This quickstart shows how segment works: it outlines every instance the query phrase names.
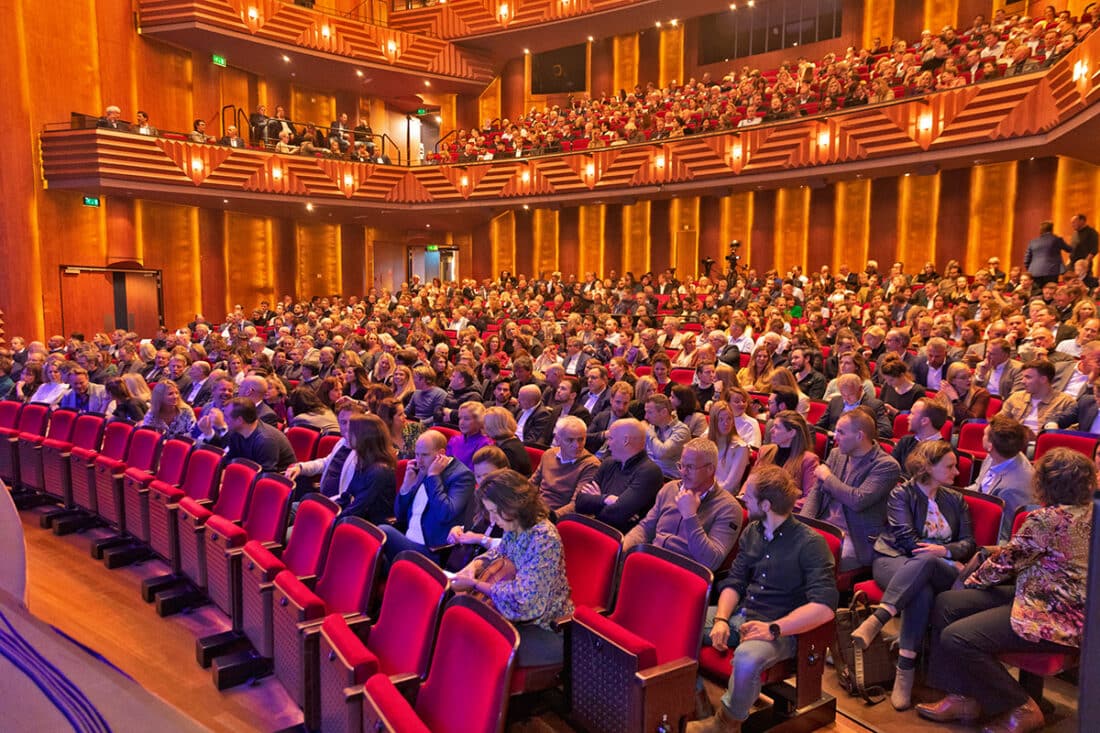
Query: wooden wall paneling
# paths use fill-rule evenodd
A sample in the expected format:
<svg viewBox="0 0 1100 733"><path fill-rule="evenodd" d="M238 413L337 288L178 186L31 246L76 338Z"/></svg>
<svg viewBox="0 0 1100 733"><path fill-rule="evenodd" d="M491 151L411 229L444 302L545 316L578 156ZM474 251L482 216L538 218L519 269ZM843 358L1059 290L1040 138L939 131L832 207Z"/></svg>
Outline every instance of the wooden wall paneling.
<svg viewBox="0 0 1100 733"><path fill-rule="evenodd" d="M582 254L580 244L580 234L579 229L580 207L569 207L561 209L558 213L558 251L559 262L558 269L563 272L582 272L580 260Z"/></svg>
<svg viewBox="0 0 1100 733"><path fill-rule="evenodd" d="M1039 222L1052 219L1055 225L1055 231L1065 237L1068 242L1072 234L1069 219L1072 214L1060 207L1064 196L1071 199L1069 206L1082 200L1065 190L1059 190L1058 183L1062 160L1053 156L1023 161L1018 162L1016 186L1017 191L1012 242L1013 248L1009 259L1002 258L1002 270L1009 271L1005 266L1022 265L1028 242L1038 235ZM1089 186L1086 175L1082 188L1085 200L1095 192L1096 179Z"/></svg>
<svg viewBox="0 0 1100 733"><path fill-rule="evenodd" d="M1013 249L1013 234L1016 203L1016 161L978 166L973 169L970 190L970 214L967 240L966 257L960 261L965 272L973 272L995 254L1005 263L1010 262Z"/></svg>
<svg viewBox="0 0 1100 733"><path fill-rule="evenodd" d="M141 265L143 260L137 234L135 230L136 204L134 199L118 197L108 197L101 200L105 214L105 222L106 264L125 263L135 262Z"/></svg>
<svg viewBox="0 0 1100 733"><path fill-rule="evenodd" d="M900 1L894 0L892 36L903 39L912 44L919 40L921 32L925 27L925 5L936 0L916 0ZM883 38L885 43L886 36L884 34Z"/></svg>
<svg viewBox="0 0 1100 733"><path fill-rule="evenodd" d="M937 233L941 182L939 173L929 176L905 175L897 180L899 188L897 218L898 239L895 259L905 264L907 272L916 273L926 260L936 261Z"/></svg>
<svg viewBox="0 0 1100 733"><path fill-rule="evenodd" d="M639 82L639 63L640 59L638 34L625 34L612 38L613 70L613 93L617 94L620 89L633 89Z"/></svg>
<svg viewBox="0 0 1100 733"><path fill-rule="evenodd" d="M91 0L86 4L94 8L94 18L84 29L93 36L98 60L98 73L95 77L101 90L103 105L114 103L123 107L123 119L132 120L136 101L135 71L145 59L138 58L136 46L141 40L133 31L133 10L129 3L123 3L116 0ZM76 18L66 17L62 24L57 17L44 17L43 21L51 30L58 26L80 23ZM55 53L68 57L69 52L56 44L58 39L47 41ZM69 80L73 78L70 70L67 74ZM52 13L58 12L55 6Z"/></svg>
<svg viewBox="0 0 1100 733"><path fill-rule="evenodd" d="M740 254L747 265L751 256L755 204L753 191L743 191L723 197L719 200L720 212L720 256L714 258L724 271L727 267L724 257L730 253L729 244L735 240L741 242Z"/></svg>
<svg viewBox="0 0 1100 733"><path fill-rule="evenodd" d="M776 265L775 251L777 244L774 230L777 193L773 188L754 192L752 200L753 211L751 221L752 228L749 242L744 244L741 249L744 263L762 273Z"/></svg>
<svg viewBox="0 0 1100 733"><path fill-rule="evenodd" d="M216 75L203 75L196 78L193 72L192 54L177 48L145 39L130 32L120 36L129 36L134 39L136 64L128 73L134 86L133 110L144 109L149 115L154 126L168 130L190 130L196 116L207 118L213 135L219 128L217 99ZM215 68L206 56L199 62L199 66ZM201 101L201 106L195 107L195 101ZM195 109L202 114L195 116ZM133 121L133 115L125 118Z"/></svg>
<svg viewBox="0 0 1100 733"><path fill-rule="evenodd" d="M286 294L303 298L306 294L299 291L299 254L297 222L289 218L274 218L269 220L267 229L269 238L267 249L269 266L268 275L271 289L274 297L280 297Z"/></svg>
<svg viewBox="0 0 1100 733"><path fill-rule="evenodd" d="M832 270L835 274L842 263L854 269L867 260L870 231L872 186L870 179L858 179L853 181L843 181L835 184L835 224L830 264Z"/></svg>
<svg viewBox="0 0 1100 733"><path fill-rule="evenodd" d="M290 102L288 106L288 113L292 119L300 121L311 121L318 125L329 126L336 118L336 106L335 97L330 93L307 88L294 84L289 91ZM268 114L273 116L275 112L275 106L281 103L278 97L269 94L266 102ZM351 109L341 109L349 113L349 118L355 111ZM354 126L354 120L349 120L350 124Z"/></svg>
<svg viewBox="0 0 1100 733"><path fill-rule="evenodd" d="M865 0L864 4L862 38L862 45L869 48L875 38L879 38L884 45L889 45L894 35L894 24L895 0Z"/></svg>
<svg viewBox="0 0 1100 733"><path fill-rule="evenodd" d="M572 272L580 276L587 272L594 271L603 274L609 269L607 258L610 253L618 254L621 250L621 243L619 239L612 240L606 233L605 227L608 219L608 208L601 204L582 205L576 208L578 247L578 254L575 269L567 270L563 264L562 273Z"/></svg>
<svg viewBox="0 0 1100 733"><path fill-rule="evenodd" d="M477 116L476 124L480 125L486 120L492 120L501 117L502 103L502 85L500 77L496 77L485 89L478 97Z"/></svg>
<svg viewBox="0 0 1100 733"><path fill-rule="evenodd" d="M522 116L526 108L525 100L528 90L526 86L525 62L528 57L523 57L509 60L505 66L499 79L500 98L498 116L514 120ZM487 118L483 117L477 121L482 122Z"/></svg>
<svg viewBox="0 0 1100 733"><path fill-rule="evenodd" d="M653 236L661 236L660 232L654 229L651 219L651 208L654 202L648 201L640 201L622 206L621 236L622 240L622 267L624 271L628 270L633 271L640 279L640 275L655 268L651 258L653 246Z"/></svg>
<svg viewBox="0 0 1100 733"><path fill-rule="evenodd" d="M615 75L614 43L612 38L596 38L590 45L590 92L594 98L617 93L617 88L614 87Z"/></svg>
<svg viewBox="0 0 1100 733"><path fill-rule="evenodd" d="M1100 217L1100 167L1077 159L1062 156L1058 158L1057 171L1053 188L1053 199L1051 203L1050 214L1046 218L1054 221L1054 230L1068 241L1072 235L1070 220L1073 215L1080 213L1085 214L1090 225L1095 228ZM1031 231L1037 231L1038 222L1034 222L1031 227ZM1021 161L1020 166L1030 165Z"/></svg>
<svg viewBox="0 0 1100 733"><path fill-rule="evenodd" d="M349 294L362 295L366 293L368 288L366 243L364 226L355 224L342 224L340 228L340 241L341 283L343 292Z"/></svg>
<svg viewBox="0 0 1100 733"><path fill-rule="evenodd" d="M61 191L45 193L37 197L37 230L40 236L41 246L39 260L40 271L31 277L41 278L44 287L54 287L49 278L59 265L71 264L101 267L107 265L107 236L106 197L101 197L101 206L97 208L83 207L81 194ZM60 329L60 306L50 290L44 290L41 304L46 332Z"/></svg>
<svg viewBox="0 0 1100 733"><path fill-rule="evenodd" d="M141 334L154 334L161 325L160 300L155 273L145 272L115 274L116 284L120 278L123 284L122 302L117 301L117 289L115 306L125 317L125 321L116 325ZM189 319L164 322L173 324L189 322Z"/></svg>
<svg viewBox="0 0 1100 733"><path fill-rule="evenodd" d="M701 196L699 203L699 239L698 258L701 260L708 257L716 261L711 274L716 274L722 270L725 264L723 260L728 242L722 240L722 226L721 199L714 196ZM698 272L703 273L703 268L700 262Z"/></svg>
<svg viewBox="0 0 1100 733"><path fill-rule="evenodd" d="M810 189L810 203L807 238L806 260L803 266L806 273L818 270L822 264L831 264L836 210L836 186L826 186L825 187Z"/></svg>
<svg viewBox="0 0 1100 733"><path fill-rule="evenodd" d="M777 193L774 220L775 259L774 266L782 276L794 265L806 266L808 246L811 189L807 185L796 188L782 188Z"/></svg>
<svg viewBox="0 0 1100 733"><path fill-rule="evenodd" d="M559 211L554 209L538 209L532 211L532 233L534 243L532 273L534 277L541 278L556 270L561 270L559 243Z"/></svg>
<svg viewBox="0 0 1100 733"><path fill-rule="evenodd" d="M340 226L331 224L310 222L298 222L296 226L297 259L296 264L298 297L308 299L315 295L323 296L341 291L340 275L341 271L340 258Z"/></svg>
<svg viewBox="0 0 1100 733"><path fill-rule="evenodd" d="M534 233L533 212L529 210L520 210L511 211L514 224L514 245L515 257L512 271L517 277L521 274L530 279L537 277L535 255L534 251L536 244Z"/></svg>
<svg viewBox="0 0 1100 733"><path fill-rule="evenodd" d="M659 70L658 77L660 86L667 86L674 80L682 84L686 81L683 74L684 68L684 37L682 23L675 26L664 25L659 32Z"/></svg>
<svg viewBox="0 0 1100 733"><path fill-rule="evenodd" d="M397 291L402 283L406 281L407 271L406 247L403 242L386 239L377 239L373 241L374 259L374 286L380 290Z"/></svg>
<svg viewBox="0 0 1100 733"><path fill-rule="evenodd" d="M694 277L701 273L700 261L700 200L698 196L686 197L677 197L670 201L669 216L669 228L671 249L670 264L676 268L679 278Z"/></svg>
<svg viewBox="0 0 1100 733"><path fill-rule="evenodd" d="M199 248L199 270L202 286L200 311L211 321L217 321L227 313L229 306L228 285L227 228L225 212L203 208L198 210Z"/></svg>
<svg viewBox="0 0 1100 733"><path fill-rule="evenodd" d="M116 326L114 307L115 291L113 274L108 272L68 271L54 269L48 276L56 282L60 278L59 285L53 285L50 289L58 294L60 314L57 325L44 333L52 335L56 333L66 336L74 332L82 332L90 339L96 332L111 331ZM13 330L12 334L21 333Z"/></svg>
<svg viewBox="0 0 1100 733"><path fill-rule="evenodd" d="M473 237L472 232L462 232L447 235L451 238L451 244L458 247L458 260L457 267L459 280L469 278L474 276L474 268ZM477 260L484 260L484 257L478 257Z"/></svg>
<svg viewBox="0 0 1100 733"><path fill-rule="evenodd" d="M962 29L969 28L975 16L981 13L988 20L991 16L990 0L959 0L957 17L958 18L956 27ZM1001 7L1005 3L1001 3L996 6Z"/></svg>
<svg viewBox="0 0 1100 733"><path fill-rule="evenodd" d="M492 258L491 277L495 277L506 270L516 274L516 234L515 215L513 211L509 210L494 217L490 223L490 237L492 249Z"/></svg>
<svg viewBox="0 0 1100 733"><path fill-rule="evenodd" d="M934 33L939 33L944 26L951 25L957 27L960 22L966 22L959 18L960 0L924 0L924 16L922 29L930 29Z"/></svg>
<svg viewBox="0 0 1100 733"><path fill-rule="evenodd" d="M897 224L898 192L897 178L873 179L871 187L870 231L866 257L862 259L851 258L846 262L852 270L857 272L863 270L867 259L875 259L880 263L880 271L888 271L890 264L897 260L896 253L898 234Z"/></svg>
<svg viewBox="0 0 1100 733"><path fill-rule="evenodd" d="M671 200L651 200L649 210L649 260L648 269L656 273L677 265L672 258L673 237L670 228L671 220L670 216Z"/></svg>
<svg viewBox="0 0 1100 733"><path fill-rule="evenodd" d="M621 204L599 205L602 234L603 267L599 270L603 273L617 272L624 273L629 270L626 258L626 220L624 212L625 207ZM635 275L645 271L635 270Z"/></svg>
<svg viewBox="0 0 1100 733"><path fill-rule="evenodd" d="M917 273L926 261L933 261L937 267L937 271L942 272L945 264L950 259L964 260L969 222L969 204L971 168L962 168L940 172L940 190L936 234L935 258L916 256L913 262L906 262L906 272ZM1007 261L1002 261L1002 266L1012 264Z"/></svg>
<svg viewBox="0 0 1100 733"><path fill-rule="evenodd" d="M141 261L147 269L161 269L165 316L165 322L170 325L189 322L196 314L203 311L203 291L207 286L214 287L215 282L203 278L200 245L200 210L196 207L148 201L138 201L136 208L137 235L142 256Z"/></svg>
<svg viewBox="0 0 1100 733"><path fill-rule="evenodd" d="M637 79L635 84L645 87L648 82L657 83L661 72L661 44L660 31L654 28L648 28L637 33L637 46L638 50L637 63ZM633 86L626 86L627 91Z"/></svg>
<svg viewBox="0 0 1100 733"><path fill-rule="evenodd" d="M224 219L227 263L227 290L229 307L235 304L245 305L258 302L263 299L273 300L275 293L273 285L274 269L272 246L272 224L270 219L228 211ZM207 315L213 320L221 318L224 314Z"/></svg>

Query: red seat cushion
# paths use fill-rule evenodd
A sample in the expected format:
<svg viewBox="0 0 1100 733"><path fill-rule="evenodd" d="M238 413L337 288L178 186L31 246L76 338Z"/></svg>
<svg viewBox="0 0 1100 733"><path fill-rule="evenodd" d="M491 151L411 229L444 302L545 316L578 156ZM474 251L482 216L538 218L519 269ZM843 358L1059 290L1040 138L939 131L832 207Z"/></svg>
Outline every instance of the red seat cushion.
<svg viewBox="0 0 1100 733"><path fill-rule="evenodd" d="M286 569L285 564L259 541L253 540L249 540L244 546L244 552L248 559L256 564L262 571L266 578L272 578L279 573Z"/></svg>
<svg viewBox="0 0 1100 733"><path fill-rule="evenodd" d="M88 463L98 455L98 450L77 446L73 446L71 450L73 456Z"/></svg>
<svg viewBox="0 0 1100 733"><path fill-rule="evenodd" d="M136 468L130 467L125 470L124 474L127 479L144 487L148 486L154 479L154 475L146 471Z"/></svg>
<svg viewBox="0 0 1100 733"><path fill-rule="evenodd" d="M185 492L177 487L171 485L159 479L153 479L149 486L151 491L164 495L169 503L174 503L178 502L185 497Z"/></svg>
<svg viewBox="0 0 1100 733"><path fill-rule="evenodd" d="M72 443L68 441L47 438L43 440L42 444L44 448L49 448L61 452L67 452L74 449Z"/></svg>
<svg viewBox="0 0 1100 733"><path fill-rule="evenodd" d="M638 657L638 669L646 669L657 665L657 650L654 644L631 632L602 615L587 607L581 606L576 609L574 616L575 620L581 622L612 642Z"/></svg>
<svg viewBox="0 0 1100 733"><path fill-rule="evenodd" d="M375 674L366 681L365 690L393 730L405 733L431 733L430 729L424 724L385 674Z"/></svg>
<svg viewBox="0 0 1100 733"><path fill-rule="evenodd" d="M95 460L95 464L97 468L102 468L111 472L120 474L124 472L127 467L126 461L110 458L102 455L98 455Z"/></svg>
<svg viewBox="0 0 1100 733"><path fill-rule="evenodd" d="M881 602L884 590L873 579L855 584L854 591L863 591L866 595L870 603L877 603Z"/></svg>
<svg viewBox="0 0 1100 733"><path fill-rule="evenodd" d="M311 619L319 618L325 614L325 602L315 594L289 571L285 570L276 575L274 583L288 597L301 607L306 618Z"/></svg>
<svg viewBox="0 0 1100 733"><path fill-rule="evenodd" d="M23 432L18 436L21 441L37 444L41 445L45 440L45 436L40 434Z"/></svg>
<svg viewBox="0 0 1100 733"><path fill-rule="evenodd" d="M219 534L225 538L225 546L229 548L243 547L248 540L247 534L245 530L224 517L214 515L209 518L206 523L207 531Z"/></svg>
<svg viewBox="0 0 1100 733"><path fill-rule="evenodd" d="M346 663L353 671L355 684L362 684L372 675L378 672L380 668L379 660L363 643L349 627L342 614L331 614L324 619L322 630L331 645L343 658Z"/></svg>
<svg viewBox="0 0 1100 733"><path fill-rule="evenodd" d="M205 523L208 519L214 516L212 512L204 507L194 500L189 497L184 497L179 502L181 510L189 514L195 518L197 524Z"/></svg>
<svg viewBox="0 0 1100 733"><path fill-rule="evenodd" d="M1077 664L1077 655L1069 653L1064 654L1052 653L1024 653L1005 653L997 655L999 660L1009 665L1040 676L1049 676L1057 674Z"/></svg>

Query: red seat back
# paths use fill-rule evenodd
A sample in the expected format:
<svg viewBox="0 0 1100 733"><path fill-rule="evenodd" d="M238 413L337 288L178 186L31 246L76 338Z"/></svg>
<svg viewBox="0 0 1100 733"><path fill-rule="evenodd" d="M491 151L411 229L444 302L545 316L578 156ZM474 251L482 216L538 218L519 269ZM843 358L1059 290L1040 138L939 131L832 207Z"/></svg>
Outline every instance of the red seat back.
<svg viewBox="0 0 1100 733"><path fill-rule="evenodd" d="M448 441L452 438L460 435L459 431L451 428L440 426L433 426L432 429L442 434L446 437Z"/></svg>
<svg viewBox="0 0 1100 733"><path fill-rule="evenodd" d="M298 577L317 575L321 571L334 525L339 514L339 508L331 499L315 493L306 495L299 504L295 519L293 532L280 559L288 570Z"/></svg>
<svg viewBox="0 0 1100 733"><path fill-rule="evenodd" d="M1017 512L1016 516L1014 518L1011 533L1014 536L1019 530L1024 523L1031 512L1030 510L1022 510Z"/></svg>
<svg viewBox="0 0 1100 733"><path fill-rule="evenodd" d="M217 497L222 471L222 464L223 452L219 449L209 446L201 446L193 451L188 461L184 477L180 486L186 496L196 501L212 500Z"/></svg>
<svg viewBox="0 0 1100 733"><path fill-rule="evenodd" d="M413 552L404 552L398 556L390 570L377 623L372 628L367 647L379 658L380 670L389 675L409 673L421 675L427 670L436 629L449 586L448 580L441 570L423 556Z"/></svg>
<svg viewBox="0 0 1100 733"><path fill-rule="evenodd" d="M1067 430L1050 430L1041 432L1037 438L1033 457L1036 462L1049 450L1056 447L1065 447L1080 453L1092 460L1098 440L1097 436L1090 433Z"/></svg>
<svg viewBox="0 0 1100 733"><path fill-rule="evenodd" d="M809 408L807 416L807 421L811 426L815 425L828 408L828 403L817 400L811 400L809 404Z"/></svg>
<svg viewBox="0 0 1100 733"><path fill-rule="evenodd" d="M617 530L585 516L571 514L561 518L557 526L562 542L566 573L571 591L571 595L574 605L605 609L610 607L622 544L622 534Z"/></svg>
<svg viewBox="0 0 1100 733"><path fill-rule="evenodd" d="M972 481L974 473L974 458L965 452L960 451L956 453L957 461L957 474L954 485L959 488L964 488L970 485Z"/></svg>
<svg viewBox="0 0 1100 733"><path fill-rule="evenodd" d="M79 413L73 410L63 409L55 410L50 418L48 430L46 434L47 439L67 442L71 440L73 430Z"/></svg>
<svg viewBox="0 0 1100 733"><path fill-rule="evenodd" d="M182 481L190 454L194 445L192 440L188 438L174 438L164 442L161 452L156 474L156 479L171 485L177 485Z"/></svg>
<svg viewBox="0 0 1100 733"><path fill-rule="evenodd" d="M129 423L121 420L108 422L105 428L100 455L115 460L122 460L126 454L130 438L135 428Z"/></svg>
<svg viewBox="0 0 1100 733"><path fill-rule="evenodd" d="M37 403L30 403L25 406L19 415L17 432L33 435L44 435L50 418L50 409L48 405Z"/></svg>
<svg viewBox="0 0 1100 733"><path fill-rule="evenodd" d="M323 572L316 586L315 594L325 601L327 612L350 613L365 611L369 603L385 536L377 527L357 517L348 517L339 521L333 533Z"/></svg>
<svg viewBox="0 0 1100 733"><path fill-rule="evenodd" d="M702 624L709 593L711 573L704 567L686 558L650 545L643 545L630 550L623 567L618 599L610 620L632 633L653 643L657 651L656 662L660 664L685 657L695 659L700 645ZM654 598L665 599L660 603L653 603Z"/></svg>
<svg viewBox="0 0 1100 733"><path fill-rule="evenodd" d="M212 509L213 513L235 522L243 518L249 499L251 489L261 470L260 466L254 462L239 458L231 461L222 472L217 501Z"/></svg>
<svg viewBox="0 0 1100 733"><path fill-rule="evenodd" d="M296 460L300 462L309 461L314 459L320 439L320 432L316 429L303 426L293 426L286 430L286 435L295 453Z"/></svg>
<svg viewBox="0 0 1100 733"><path fill-rule="evenodd" d="M164 437L160 431L150 428L138 428L133 431L125 461L128 467L143 471L152 472L157 463Z"/></svg>
<svg viewBox="0 0 1100 733"><path fill-rule="evenodd" d="M19 414L24 403L12 400L0 401L0 429L14 429L18 423Z"/></svg>
<svg viewBox="0 0 1100 733"><path fill-rule="evenodd" d="M316 457L325 457L331 454L337 443L341 440L341 435L337 433L329 433L321 436L316 451Z"/></svg>
<svg viewBox="0 0 1100 733"><path fill-rule="evenodd" d="M518 632L493 610L471 598L460 596L453 600L444 612L428 677L418 694L415 711L428 730L444 733L463 731L493 731L501 729L503 710L509 687L513 659L518 643ZM461 711L461 724L456 719L456 711Z"/></svg>
<svg viewBox="0 0 1100 733"><path fill-rule="evenodd" d="M909 412L901 412L894 416L892 438L896 440L910 433L909 416Z"/></svg>
<svg viewBox="0 0 1100 733"><path fill-rule="evenodd" d="M995 497L965 490L964 495L970 510L975 542L980 546L996 545L1004 507L1003 501Z"/></svg>
<svg viewBox="0 0 1100 733"><path fill-rule="evenodd" d="M693 369L679 368L673 368L670 373L670 380L675 383L679 384L690 385L694 378L695 373Z"/></svg>
<svg viewBox="0 0 1100 733"><path fill-rule="evenodd" d="M1003 404L1003 399L996 397L990 397L987 408L985 417L988 419L994 415L999 413Z"/></svg>
<svg viewBox="0 0 1100 733"><path fill-rule="evenodd" d="M829 436L824 430L814 430L814 452L823 462L828 458L829 441Z"/></svg>
<svg viewBox="0 0 1100 733"><path fill-rule="evenodd" d="M987 422L983 420L980 421L972 420L963 423L960 427L957 448L968 452L980 458L984 458L986 454L983 442L983 437Z"/></svg>
<svg viewBox="0 0 1100 733"><path fill-rule="evenodd" d="M80 414L75 421L70 439L71 445L90 450L96 450L100 447L107 421L101 415L87 414Z"/></svg>
<svg viewBox="0 0 1100 733"><path fill-rule="evenodd" d="M295 484L281 474L271 473L263 473L254 482L247 506L243 527L249 539L261 542L284 542L289 518L290 500Z"/></svg>
<svg viewBox="0 0 1100 733"><path fill-rule="evenodd" d="M530 461L532 473L534 473L540 466L543 455L545 451L540 449L529 446L524 446Z"/></svg>

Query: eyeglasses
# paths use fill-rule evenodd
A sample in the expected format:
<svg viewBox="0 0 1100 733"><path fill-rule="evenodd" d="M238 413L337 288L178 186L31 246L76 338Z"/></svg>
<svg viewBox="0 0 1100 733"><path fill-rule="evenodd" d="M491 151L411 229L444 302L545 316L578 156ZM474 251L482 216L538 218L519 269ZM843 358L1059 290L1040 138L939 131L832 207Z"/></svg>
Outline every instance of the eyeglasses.
<svg viewBox="0 0 1100 733"><path fill-rule="evenodd" d="M680 472L693 472L702 470L710 467L714 464L708 463L697 465L687 464L680 462L675 465Z"/></svg>

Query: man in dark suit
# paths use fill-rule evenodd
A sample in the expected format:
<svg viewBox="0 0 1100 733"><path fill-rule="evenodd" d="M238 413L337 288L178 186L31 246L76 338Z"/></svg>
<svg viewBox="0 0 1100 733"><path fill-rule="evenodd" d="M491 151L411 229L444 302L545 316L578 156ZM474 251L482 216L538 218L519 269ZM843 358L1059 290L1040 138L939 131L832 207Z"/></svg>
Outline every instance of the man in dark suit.
<svg viewBox="0 0 1100 733"><path fill-rule="evenodd" d="M556 424L557 420L564 415L571 415L579 418L587 424L591 423L592 415L578 402L578 384L576 380L566 378L559 384L554 400L552 424Z"/></svg>
<svg viewBox="0 0 1100 733"><path fill-rule="evenodd" d="M873 417L877 427L877 438L890 438L893 433L893 425L885 410L884 404L880 399L865 397L862 380L856 374L845 374L838 378L839 396L832 398L827 409L815 425L827 431L834 431L841 417L861 406L865 407Z"/></svg>
<svg viewBox="0 0 1100 733"><path fill-rule="evenodd" d="M188 370L190 381L189 389L181 392L185 402L193 407L201 407L211 400L213 385L209 379L211 367L208 362L199 360L193 363Z"/></svg>
<svg viewBox="0 0 1100 733"><path fill-rule="evenodd" d="M551 445L554 423L554 415L552 410L543 404L541 390L537 385L528 384L521 387L517 394L518 409L516 413L517 431L516 436L525 443L535 443L545 445Z"/></svg>
<svg viewBox="0 0 1100 733"><path fill-rule="evenodd" d="M1062 259L1062 252L1072 252L1070 246L1060 237L1053 233L1053 223L1049 221L1044 221L1040 223L1039 236L1029 242L1025 255L1024 264L1028 272L1037 286L1041 287L1049 282L1056 282L1059 276L1064 271L1064 263Z"/></svg>
<svg viewBox="0 0 1100 733"><path fill-rule="evenodd" d="M329 139L330 145L332 140L337 140L341 151L343 152L347 150L350 144L351 138L351 129L347 113L341 113L337 120L332 121L329 132Z"/></svg>
<svg viewBox="0 0 1100 733"><path fill-rule="evenodd" d="M192 385L192 381L188 375L188 368L189 366L187 357L180 354L173 354L169 359L166 371L166 377L175 383L181 395L188 394Z"/></svg>
<svg viewBox="0 0 1100 733"><path fill-rule="evenodd" d="M228 133L219 140L220 145L236 148L246 148L247 144L243 138L239 135L238 127L230 125L225 132Z"/></svg>
<svg viewBox="0 0 1100 733"><path fill-rule="evenodd" d="M871 565L874 558L873 539L887 526L887 499L899 480L900 470L899 464L876 443L875 418L862 407L843 414L836 427L837 447L831 451L825 463L815 470L817 482L810 490L800 514L827 521L844 529L846 534L841 551L840 572Z"/></svg>
<svg viewBox="0 0 1100 733"><path fill-rule="evenodd" d="M945 339L938 337L934 337L928 340L925 351L925 355L918 357L912 367L914 381L931 392L937 392L946 376L947 370L952 362L948 357L948 345Z"/></svg>
<svg viewBox="0 0 1100 733"><path fill-rule="evenodd" d="M590 415L597 415L608 407L610 401L609 378L607 368L598 364L588 364L585 370L587 388L581 394L578 401Z"/></svg>
<svg viewBox="0 0 1100 733"><path fill-rule="evenodd" d="M1070 242L1071 249L1070 260L1071 265L1078 260L1086 260L1088 264L1087 272L1093 272L1092 263L1098 252L1098 235L1097 230L1088 225L1085 214L1077 214L1071 218L1071 226L1074 232Z"/></svg>
<svg viewBox="0 0 1100 733"><path fill-rule="evenodd" d="M246 398L252 401L255 406L259 420L272 426L277 426L279 422L278 416L264 400L267 394L268 386L266 378L254 375L245 378L238 387L238 397Z"/></svg>
<svg viewBox="0 0 1100 733"><path fill-rule="evenodd" d="M586 449L601 459L608 457L607 442L610 427L618 420L632 417L629 409L634 393L633 388L625 382L617 382L609 388L610 398L607 409L594 416L587 430Z"/></svg>
<svg viewBox="0 0 1100 733"><path fill-rule="evenodd" d="M153 365L145 369L142 373L143 378L151 386L156 382L167 376L168 363L171 355L166 351L162 350L158 350L155 355Z"/></svg>
<svg viewBox="0 0 1100 733"><path fill-rule="evenodd" d="M97 120L97 127L102 128L125 132L130 132L130 125L120 119L121 111L119 107L115 105L108 105L105 110L104 115Z"/></svg>
<svg viewBox="0 0 1100 733"><path fill-rule="evenodd" d="M268 135L269 123L270 119L267 114L266 105L260 104L255 112L249 116L249 122L251 129L251 138L254 143L266 142Z"/></svg>
<svg viewBox="0 0 1100 733"><path fill-rule="evenodd" d="M566 343L566 353L563 358L562 365L565 369L566 375L580 378L584 373L585 365L589 357L582 351L583 345L582 339L576 336L570 336Z"/></svg>

